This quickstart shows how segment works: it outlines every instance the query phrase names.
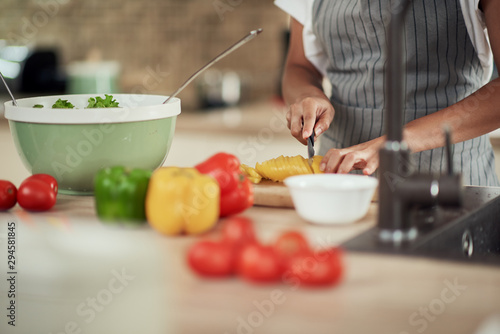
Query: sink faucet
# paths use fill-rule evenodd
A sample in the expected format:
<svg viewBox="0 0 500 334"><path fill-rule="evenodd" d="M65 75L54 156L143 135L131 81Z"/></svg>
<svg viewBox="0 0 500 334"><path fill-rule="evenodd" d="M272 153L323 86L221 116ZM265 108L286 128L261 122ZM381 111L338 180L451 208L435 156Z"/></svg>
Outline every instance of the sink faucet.
<svg viewBox="0 0 500 334"><path fill-rule="evenodd" d="M386 88L385 98L386 108L384 117L387 136L386 141L379 153L380 160L379 171L379 208L377 229L379 242L397 246L415 239L418 233L412 222L410 215L413 208L420 206L433 206L437 205L460 206L462 202L463 188L460 175L453 172L453 166L450 129L445 127L444 131L448 164L448 170L446 174L436 176L415 173L410 162L410 151L406 143L403 139L403 112L405 107L403 86L404 80L403 47L404 19L412 0L399 0L391 10L392 14L387 37L387 70L385 74Z"/></svg>

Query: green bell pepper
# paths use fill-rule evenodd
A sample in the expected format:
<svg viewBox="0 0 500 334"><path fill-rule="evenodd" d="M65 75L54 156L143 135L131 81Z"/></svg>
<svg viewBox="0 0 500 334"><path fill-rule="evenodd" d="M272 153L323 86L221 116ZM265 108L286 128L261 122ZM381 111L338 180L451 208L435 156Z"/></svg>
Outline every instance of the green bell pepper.
<svg viewBox="0 0 500 334"><path fill-rule="evenodd" d="M146 222L145 207L145 200L149 182L152 171L140 169L134 169L130 170L124 167L117 166L100 170L95 177L94 182L95 205L97 214L100 219L104 221L123 221Z"/></svg>

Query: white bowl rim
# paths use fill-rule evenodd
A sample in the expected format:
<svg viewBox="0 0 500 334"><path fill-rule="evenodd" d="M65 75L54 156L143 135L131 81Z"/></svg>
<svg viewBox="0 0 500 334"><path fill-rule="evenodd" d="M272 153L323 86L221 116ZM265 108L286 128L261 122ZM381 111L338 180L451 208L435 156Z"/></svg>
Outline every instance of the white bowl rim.
<svg viewBox="0 0 500 334"><path fill-rule="evenodd" d="M319 190L323 190L327 189L332 190L338 189L343 191L348 190L353 190L374 189L378 184L378 179L372 176L356 174L344 174L324 173L322 174L309 174L297 175L288 177L283 181L287 187L296 189ZM347 186L340 185L335 183L325 183L325 180L332 180L332 179L353 181L357 184L350 184Z"/></svg>
<svg viewBox="0 0 500 334"><path fill-rule="evenodd" d="M8 101L4 103L5 109L5 118L12 121L31 123L56 124L87 124L120 123L153 120L166 118L176 116L181 113L181 104L179 98L173 98L166 104L162 104L169 96L145 94L109 94L121 104L126 106L121 108L99 108L85 109L89 98L99 96L104 97L104 94L69 94L67 95L55 95L17 99L18 106L13 105L12 101ZM79 109L54 109L50 107L58 98L67 100L75 105ZM32 108L36 104L42 104L47 107L42 108Z"/></svg>

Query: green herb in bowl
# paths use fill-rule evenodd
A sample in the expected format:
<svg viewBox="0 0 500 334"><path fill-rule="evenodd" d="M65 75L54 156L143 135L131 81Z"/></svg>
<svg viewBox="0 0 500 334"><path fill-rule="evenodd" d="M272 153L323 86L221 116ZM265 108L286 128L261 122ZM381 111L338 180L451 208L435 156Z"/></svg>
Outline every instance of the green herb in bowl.
<svg viewBox="0 0 500 334"><path fill-rule="evenodd" d="M72 109L74 108L74 105L67 100L63 100L59 98L53 105L52 108Z"/></svg>
<svg viewBox="0 0 500 334"><path fill-rule="evenodd" d="M44 106L40 104L36 104L32 107L35 108L43 108Z"/></svg>
<svg viewBox="0 0 500 334"><path fill-rule="evenodd" d="M88 102L89 102L88 106L85 108L115 108L119 107L119 103L115 100L114 100L112 95L109 95L105 94L105 99L102 98L98 96L94 98L89 98Z"/></svg>

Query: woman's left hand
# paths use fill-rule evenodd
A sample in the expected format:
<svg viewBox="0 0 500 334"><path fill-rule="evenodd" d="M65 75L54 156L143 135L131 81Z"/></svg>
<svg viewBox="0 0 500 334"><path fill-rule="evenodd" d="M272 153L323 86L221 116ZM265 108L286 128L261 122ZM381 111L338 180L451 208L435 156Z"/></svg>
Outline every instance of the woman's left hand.
<svg viewBox="0 0 500 334"><path fill-rule="evenodd" d="M385 141L385 137L379 137L364 143L341 149L330 149L324 156L320 164L320 169L326 173L348 173L353 170L363 170L363 174L370 175L375 172L379 165L379 150Z"/></svg>

